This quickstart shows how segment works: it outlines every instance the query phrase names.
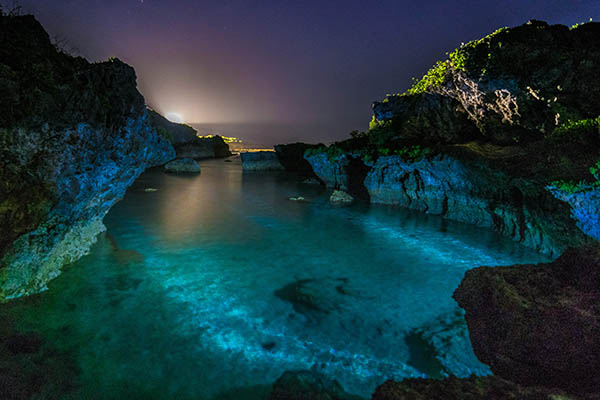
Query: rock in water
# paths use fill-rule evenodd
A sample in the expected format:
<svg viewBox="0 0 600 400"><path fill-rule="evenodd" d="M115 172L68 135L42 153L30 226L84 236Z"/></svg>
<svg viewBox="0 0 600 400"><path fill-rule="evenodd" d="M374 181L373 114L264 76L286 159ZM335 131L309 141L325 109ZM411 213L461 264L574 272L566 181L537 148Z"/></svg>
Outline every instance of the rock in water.
<svg viewBox="0 0 600 400"><path fill-rule="evenodd" d="M281 164L289 172L297 173L300 178L312 178L317 177L313 171L311 166L304 157L305 152L310 149L314 149L319 147L319 145L314 145L303 143L295 143L291 144L282 144L274 146L275 151Z"/></svg>
<svg viewBox="0 0 600 400"><path fill-rule="evenodd" d="M284 170L284 169L280 162L276 153L271 151L259 151L257 152L251 152L241 153L242 167L244 171L280 171Z"/></svg>
<svg viewBox="0 0 600 400"><path fill-rule="evenodd" d="M597 391L600 386L600 289L600 247L594 246L567 251L553 263L537 265L520 265L508 267L481 267L468 271L454 296L460 306L466 310L466 318L474 351L480 360L489 365L494 374L523 385L557 387L572 392Z"/></svg>
<svg viewBox="0 0 600 400"><path fill-rule="evenodd" d="M198 163L194 160L190 158L182 158L184 159L179 159L172 161L165 165L165 171L172 173L200 173L201 169Z"/></svg>
<svg viewBox="0 0 600 400"><path fill-rule="evenodd" d="M334 190L329 199L330 203L338 205L349 205L353 203L354 202L354 198L346 192L338 190Z"/></svg>
<svg viewBox="0 0 600 400"><path fill-rule="evenodd" d="M102 220L111 207L124 195L126 190L147 167L165 164L176 156L170 142L158 134L150 122L144 99L137 89L135 70L117 59L93 64L57 51L39 22L32 16L0 16L0 168L0 218L2 229L0 236L0 301L37 292L46 288L46 283L59 274L62 266L75 261L87 253L99 233L105 230Z"/></svg>

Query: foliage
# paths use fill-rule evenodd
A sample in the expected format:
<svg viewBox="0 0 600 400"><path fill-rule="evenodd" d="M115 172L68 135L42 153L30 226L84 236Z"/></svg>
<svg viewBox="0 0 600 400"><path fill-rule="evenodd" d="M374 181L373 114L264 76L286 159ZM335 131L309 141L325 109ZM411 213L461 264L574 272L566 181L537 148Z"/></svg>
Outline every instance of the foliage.
<svg viewBox="0 0 600 400"><path fill-rule="evenodd" d="M590 182L583 180L578 182L561 180L554 181L550 184L563 192L568 194L572 194L589 190L600 187L600 160L596 164L589 168L590 174L594 177L594 181Z"/></svg>
<svg viewBox="0 0 600 400"><path fill-rule="evenodd" d="M422 159L432 151L427 147L422 147L418 145L408 146L397 150L393 153L400 156L403 158L413 162L418 161Z"/></svg>
<svg viewBox="0 0 600 400"><path fill-rule="evenodd" d="M596 145L600 144L600 116L592 119L570 120L555 128L549 138L552 141L559 143L566 142L584 145Z"/></svg>
<svg viewBox="0 0 600 400"><path fill-rule="evenodd" d="M335 161L344 154L344 150L335 144L332 145L314 148L310 148L305 151L305 156L313 156L321 154L326 154L328 161Z"/></svg>
<svg viewBox="0 0 600 400"><path fill-rule="evenodd" d="M469 61L472 54L476 50L481 47L486 47L486 52L488 60L492 55L490 49L492 45L492 39L502 33L508 32L508 28L504 27L499 29L483 38L461 45L461 47L448 54L448 59L444 61L437 61L434 67L432 68L403 95L414 95L426 92L439 87L444 83L449 72L453 70L467 72L469 65ZM482 75L488 73L485 67L481 69ZM498 42L498 47L502 48L502 42Z"/></svg>

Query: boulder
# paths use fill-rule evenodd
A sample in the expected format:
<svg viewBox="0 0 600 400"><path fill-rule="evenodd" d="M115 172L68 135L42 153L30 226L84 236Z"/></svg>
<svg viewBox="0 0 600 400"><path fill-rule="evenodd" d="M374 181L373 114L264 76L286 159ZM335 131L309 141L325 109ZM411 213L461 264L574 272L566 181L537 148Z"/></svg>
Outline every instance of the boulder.
<svg viewBox="0 0 600 400"><path fill-rule="evenodd" d="M198 163L194 160L190 158L182 158L184 159L179 159L172 161L165 165L165 171L172 173L200 173L201 169Z"/></svg>
<svg viewBox="0 0 600 400"><path fill-rule="evenodd" d="M244 171L281 171L285 169L280 162L276 153L271 151L258 151L256 152L249 152L241 153L242 167Z"/></svg>
<svg viewBox="0 0 600 400"><path fill-rule="evenodd" d="M568 250L553 263L536 265L519 265L507 267L481 267L468 271L453 297L466 311L466 319L474 351L480 360L489 365L494 374L522 385L556 387L572 392L597 392L600 387L600 299L600 245Z"/></svg>
<svg viewBox="0 0 600 400"><path fill-rule="evenodd" d="M354 198L352 196L345 192L340 190L334 190L329 199L330 203L338 205L349 205L353 203L354 202Z"/></svg>

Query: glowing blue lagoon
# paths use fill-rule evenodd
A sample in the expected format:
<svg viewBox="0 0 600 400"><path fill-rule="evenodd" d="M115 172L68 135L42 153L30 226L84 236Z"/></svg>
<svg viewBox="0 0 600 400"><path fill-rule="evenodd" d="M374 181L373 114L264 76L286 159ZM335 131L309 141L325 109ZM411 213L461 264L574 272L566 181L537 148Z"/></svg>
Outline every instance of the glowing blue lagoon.
<svg viewBox="0 0 600 400"><path fill-rule="evenodd" d="M482 265L501 265L539 261L542 257L492 232L404 210L361 204L339 209L328 204L325 188L300 183L280 173L243 174L239 164L218 160L202 162L202 175L190 177L169 175L157 170L145 173L111 211L105 221L108 229L88 256L71 266L40 295L12 302L1 310L18 316L19 329L38 334L76 361L78 397L91 398L264 398L270 384L286 370L314 369L338 380L347 391L366 397L385 379L424 376L487 374L489 370L474 357L461 311L451 296L467 269ZM306 203L287 200L302 195Z"/></svg>

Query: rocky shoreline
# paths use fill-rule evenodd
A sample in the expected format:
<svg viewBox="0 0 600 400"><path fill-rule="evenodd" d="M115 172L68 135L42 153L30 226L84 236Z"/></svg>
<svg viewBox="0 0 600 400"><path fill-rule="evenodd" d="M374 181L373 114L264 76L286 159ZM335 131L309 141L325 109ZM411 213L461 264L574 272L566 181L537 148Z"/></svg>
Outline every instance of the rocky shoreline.
<svg viewBox="0 0 600 400"><path fill-rule="evenodd" d="M303 179L316 177L330 188L347 192L355 199L410 208L483 227L489 227L529 247L558 259L549 264L475 269L468 272L454 296L465 312L473 349L480 360L488 364L495 375L490 377L419 379L383 383L373 395L373 399L460 398L600 399L600 324L600 245L600 200L597 163L600 157L600 107L600 82L596 76L600 66L600 24L585 24L571 29L535 21L521 27L503 29L479 41L460 47L405 94L391 96L375 104L371 130L329 147L299 144L280 146L268 154L246 153L245 170L290 170ZM62 267L86 254L104 227L102 219L144 169L164 164L176 158L225 157L230 154L221 138L198 139L187 127L174 125L148 109L137 88L135 70L117 59L95 64L62 53L54 47L40 24L31 16L0 16L0 42L9 44L0 48L0 219L4 229L0 242L0 302L45 290L47 282L58 275ZM287 372L275 383L271 399L349 399L338 383L306 371Z"/></svg>

